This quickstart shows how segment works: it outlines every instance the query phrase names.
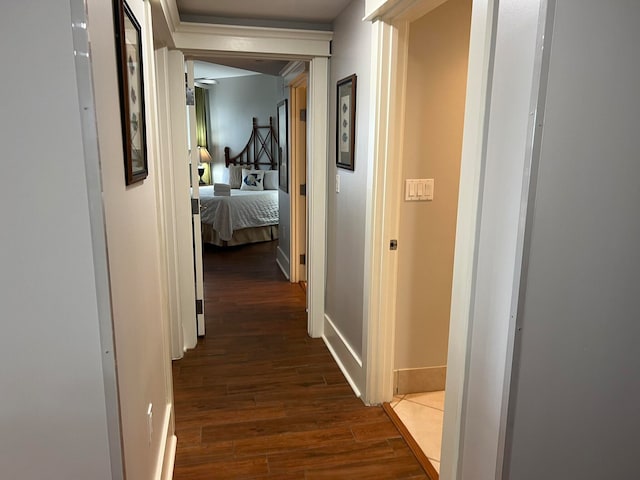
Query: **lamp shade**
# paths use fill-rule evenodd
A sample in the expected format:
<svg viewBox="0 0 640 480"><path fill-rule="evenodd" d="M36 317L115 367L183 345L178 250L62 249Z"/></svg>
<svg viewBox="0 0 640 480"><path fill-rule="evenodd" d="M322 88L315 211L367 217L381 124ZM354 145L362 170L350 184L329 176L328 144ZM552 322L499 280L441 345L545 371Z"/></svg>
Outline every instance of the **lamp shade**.
<svg viewBox="0 0 640 480"><path fill-rule="evenodd" d="M200 163L210 163L212 160L212 158L206 147L200 146L198 146L199 155L199 159Z"/></svg>

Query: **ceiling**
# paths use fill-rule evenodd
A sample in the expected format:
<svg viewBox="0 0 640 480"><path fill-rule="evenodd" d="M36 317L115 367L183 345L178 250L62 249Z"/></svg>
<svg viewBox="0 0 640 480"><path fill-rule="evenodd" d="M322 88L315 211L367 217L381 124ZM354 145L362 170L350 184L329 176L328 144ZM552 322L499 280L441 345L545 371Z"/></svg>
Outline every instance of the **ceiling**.
<svg viewBox="0 0 640 480"><path fill-rule="evenodd" d="M176 0L178 10L183 21L213 23L239 24L257 26L268 26L288 28L301 28L330 30L333 21L352 0L202 0Z"/></svg>
<svg viewBox="0 0 640 480"><path fill-rule="evenodd" d="M234 58L226 57L214 58L208 58L206 62L199 60L194 61L194 75L196 79L213 79L217 80L227 78L254 75L258 73L273 75L278 75L288 62L282 61L265 60L245 58Z"/></svg>
<svg viewBox="0 0 640 480"><path fill-rule="evenodd" d="M282 28L289 28L315 30L331 30L333 21L352 0L184 0L175 0L182 22L192 22ZM278 75L288 62L284 61L248 58L247 57L237 58L223 56L218 58L208 56L196 67L195 78L211 78L216 79L258 73ZM232 67L243 71L226 70L220 66ZM207 62L214 65L207 67Z"/></svg>

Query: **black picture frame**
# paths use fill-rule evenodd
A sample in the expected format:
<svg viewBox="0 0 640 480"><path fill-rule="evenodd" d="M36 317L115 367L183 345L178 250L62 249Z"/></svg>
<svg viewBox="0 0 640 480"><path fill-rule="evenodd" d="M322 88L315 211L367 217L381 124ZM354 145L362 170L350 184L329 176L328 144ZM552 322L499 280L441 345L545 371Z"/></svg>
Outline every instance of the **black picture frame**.
<svg viewBox="0 0 640 480"><path fill-rule="evenodd" d="M286 98L277 104L277 117L278 147L279 187L284 192L288 193L289 173L288 130L288 102Z"/></svg>
<svg viewBox="0 0 640 480"><path fill-rule="evenodd" d="M354 74L337 81L336 140L336 163L337 167L353 171L355 170L355 159L354 155L355 149L356 98L357 76Z"/></svg>
<svg viewBox="0 0 640 480"><path fill-rule="evenodd" d="M126 185L132 185L145 179L148 175L148 166L146 136L146 122L144 100L142 33L140 25L132 11L124 0L114 0L114 16L115 36L118 70L123 147Z"/></svg>

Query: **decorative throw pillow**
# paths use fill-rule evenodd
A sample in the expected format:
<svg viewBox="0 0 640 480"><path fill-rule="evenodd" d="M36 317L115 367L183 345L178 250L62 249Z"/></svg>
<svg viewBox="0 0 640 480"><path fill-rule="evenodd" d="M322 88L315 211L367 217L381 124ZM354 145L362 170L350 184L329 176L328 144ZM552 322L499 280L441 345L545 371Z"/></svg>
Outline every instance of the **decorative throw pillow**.
<svg viewBox="0 0 640 480"><path fill-rule="evenodd" d="M264 178L264 190L277 190L279 187L279 172L276 170L266 170Z"/></svg>
<svg viewBox="0 0 640 480"><path fill-rule="evenodd" d="M242 169L242 184L240 188L242 190L264 190L264 171L258 170L252 170Z"/></svg>
<svg viewBox="0 0 640 480"><path fill-rule="evenodd" d="M230 165L229 168L229 176L228 183L232 189L240 189L242 184L243 177L242 174L243 170L242 166Z"/></svg>

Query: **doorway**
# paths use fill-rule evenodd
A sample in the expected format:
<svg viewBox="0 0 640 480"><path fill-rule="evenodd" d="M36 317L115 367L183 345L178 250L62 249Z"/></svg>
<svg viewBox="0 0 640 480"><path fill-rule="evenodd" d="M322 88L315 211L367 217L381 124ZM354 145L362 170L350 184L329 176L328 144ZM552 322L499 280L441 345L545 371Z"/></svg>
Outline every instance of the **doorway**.
<svg viewBox="0 0 640 480"><path fill-rule="evenodd" d="M307 278L306 263L308 227L307 220L308 205L306 192L307 182L307 96L308 74L304 72L294 79L290 85L290 93L291 105L290 114L291 136L291 190L290 194L291 200L291 257L293 261L291 268L291 281L300 284L305 292L307 288Z"/></svg>
<svg viewBox="0 0 640 480"><path fill-rule="evenodd" d="M365 268L369 282L365 287L369 291L366 364L367 386L366 398L370 404L393 401L396 339L398 251L393 249L394 239L398 240L400 208L405 196L405 176L397 164L397 158L404 158L405 105L412 101L407 95L406 78L408 68L410 24L446 2L439 0L423 0L417 2L401 1L393 5L386 4L367 12L367 19L373 22L374 55L373 74L379 94L373 106L376 111L374 130L377 134L374 144L374 168L371 207L374 214L369 226L371 245ZM464 103L464 126L460 172L452 282L449 287L450 317L448 337L446 396L442 433L442 474L447 478L456 478L458 457L462 435L463 407L468 351L467 342L472 299L479 201L487 104L487 87L489 83L491 60L491 39L494 34L493 2L473 0L472 6L468 62L468 75ZM438 181L434 178L434 198L439 199ZM398 249L403 248L400 240Z"/></svg>
<svg viewBox="0 0 640 480"><path fill-rule="evenodd" d="M408 55L405 84L404 127L402 134L402 199L399 206L398 263L394 357L394 400L391 405L437 471L439 471L443 416L454 253L465 107L471 11L471 0L448 0L426 14L410 22L407 35Z"/></svg>

